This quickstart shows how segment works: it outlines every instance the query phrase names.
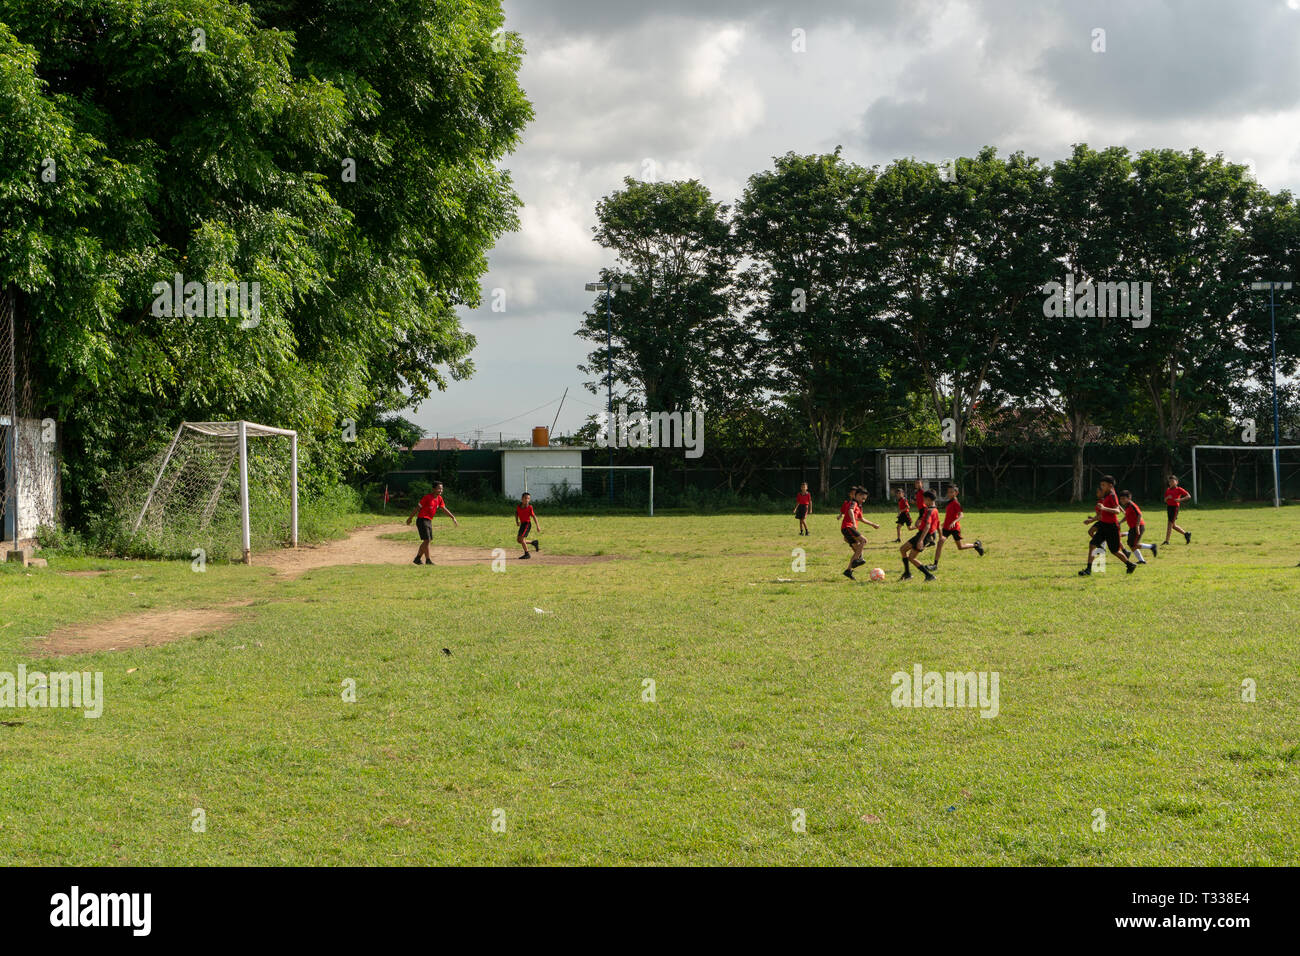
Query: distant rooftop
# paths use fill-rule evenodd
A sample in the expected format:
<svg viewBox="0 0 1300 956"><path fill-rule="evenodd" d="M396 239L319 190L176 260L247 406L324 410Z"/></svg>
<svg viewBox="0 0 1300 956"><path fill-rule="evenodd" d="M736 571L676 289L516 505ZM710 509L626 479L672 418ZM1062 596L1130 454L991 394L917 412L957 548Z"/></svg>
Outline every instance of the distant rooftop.
<svg viewBox="0 0 1300 956"><path fill-rule="evenodd" d="M409 451L438 451L469 450L471 446L457 438L451 437L449 438L425 438L420 440L411 447Z"/></svg>

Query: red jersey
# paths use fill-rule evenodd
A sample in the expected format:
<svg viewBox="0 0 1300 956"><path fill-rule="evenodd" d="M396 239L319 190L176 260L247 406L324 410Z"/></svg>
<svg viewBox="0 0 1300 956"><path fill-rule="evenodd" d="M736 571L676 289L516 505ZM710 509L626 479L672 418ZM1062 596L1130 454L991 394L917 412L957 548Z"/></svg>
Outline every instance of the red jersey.
<svg viewBox="0 0 1300 956"><path fill-rule="evenodd" d="M937 533L940 528L940 517L937 507L931 507L928 528L928 533Z"/></svg>
<svg viewBox="0 0 1300 956"><path fill-rule="evenodd" d="M419 518L431 518L435 517L439 509L444 507L444 498L440 495L435 495L431 493L421 497L418 515Z"/></svg>
<svg viewBox="0 0 1300 956"><path fill-rule="evenodd" d="M951 500L946 504L943 526L944 530L960 530L960 523L957 517L963 513L960 505L956 500Z"/></svg>
<svg viewBox="0 0 1300 956"><path fill-rule="evenodd" d="M1167 506L1176 506L1180 505L1183 499L1190 497L1190 494L1180 486L1176 486L1166 490L1164 499Z"/></svg>
<svg viewBox="0 0 1300 956"><path fill-rule="evenodd" d="M910 513L910 506L908 501L904 496L897 499L897 507L899 512L904 513Z"/></svg>
<svg viewBox="0 0 1300 956"><path fill-rule="evenodd" d="M1103 508L1118 508L1118 497L1113 490L1105 496L1099 503L1097 508L1098 520L1103 523L1119 525L1119 515L1101 510Z"/></svg>
<svg viewBox="0 0 1300 956"><path fill-rule="evenodd" d="M842 529L847 528L856 528L858 519L862 516L862 511L858 503L854 501L845 501L841 508L842 521L841 524Z"/></svg>
<svg viewBox="0 0 1300 956"><path fill-rule="evenodd" d="M922 490L915 493L913 500L917 507L918 511L924 511L926 506L925 503L924 492Z"/></svg>
<svg viewBox="0 0 1300 956"><path fill-rule="evenodd" d="M516 515L518 520L521 524L525 522L530 522L535 519L535 513L531 502L527 507L519 506L516 507Z"/></svg>
<svg viewBox="0 0 1300 956"><path fill-rule="evenodd" d="M806 492L802 492L797 495L796 500L797 505L811 506L812 502L811 494Z"/></svg>
<svg viewBox="0 0 1300 956"><path fill-rule="evenodd" d="M1124 508L1124 518L1130 529L1135 528L1144 523L1141 510L1135 503L1131 502Z"/></svg>

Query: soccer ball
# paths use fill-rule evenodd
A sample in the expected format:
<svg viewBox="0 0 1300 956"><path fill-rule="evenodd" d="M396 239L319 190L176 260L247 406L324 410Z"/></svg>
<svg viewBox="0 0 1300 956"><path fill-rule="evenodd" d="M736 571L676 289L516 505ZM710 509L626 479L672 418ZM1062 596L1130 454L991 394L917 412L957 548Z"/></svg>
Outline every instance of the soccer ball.
<svg viewBox="0 0 1300 956"><path fill-rule="evenodd" d="M883 581L885 578L885 571L881 568L877 567L872 569L870 573L870 579L873 581Z"/></svg>

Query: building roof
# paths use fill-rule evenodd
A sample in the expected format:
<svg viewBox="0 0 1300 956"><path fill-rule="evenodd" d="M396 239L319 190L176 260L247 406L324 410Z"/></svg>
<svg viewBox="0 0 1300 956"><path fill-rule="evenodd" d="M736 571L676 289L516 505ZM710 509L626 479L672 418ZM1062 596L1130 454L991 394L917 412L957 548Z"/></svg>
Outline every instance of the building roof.
<svg viewBox="0 0 1300 956"><path fill-rule="evenodd" d="M436 451L469 450L471 446L457 438L450 437L448 438L425 438L418 441L408 450L412 451Z"/></svg>

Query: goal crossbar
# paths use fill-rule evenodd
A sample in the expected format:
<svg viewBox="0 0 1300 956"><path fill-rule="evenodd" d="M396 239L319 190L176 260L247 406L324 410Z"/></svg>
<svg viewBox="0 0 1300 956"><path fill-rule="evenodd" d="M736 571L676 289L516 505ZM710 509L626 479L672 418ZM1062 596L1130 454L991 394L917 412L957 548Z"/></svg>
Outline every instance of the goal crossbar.
<svg viewBox="0 0 1300 956"><path fill-rule="evenodd" d="M239 465L239 488L241 523L241 539L243 562L248 564L251 559L251 527L249 505L247 440L251 437L288 437L290 441L290 543L295 549L298 545L298 438L296 430L284 429L241 420L218 422L182 422L173 437L132 529L132 535L137 532L146 515L182 435L188 430L211 437L236 439ZM224 473L205 510L205 518L214 506L225 478Z"/></svg>
<svg viewBox="0 0 1300 956"><path fill-rule="evenodd" d="M654 491L654 466L619 466L597 465L524 465L523 474L524 491L528 492L528 472L533 471L555 470L564 471L645 471L649 473L649 516L653 517Z"/></svg>
<svg viewBox="0 0 1300 956"><path fill-rule="evenodd" d="M1274 482L1274 507L1281 507L1281 491L1279 457L1277 453L1283 450L1300 450L1300 445L1193 445L1192 450L1192 502L1198 504L1198 485L1197 454L1198 450L1222 450L1238 452L1263 451L1271 451Z"/></svg>

